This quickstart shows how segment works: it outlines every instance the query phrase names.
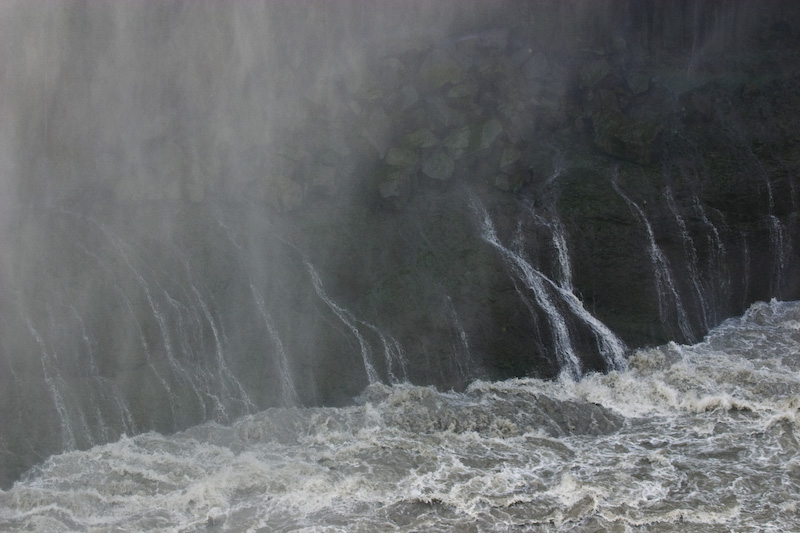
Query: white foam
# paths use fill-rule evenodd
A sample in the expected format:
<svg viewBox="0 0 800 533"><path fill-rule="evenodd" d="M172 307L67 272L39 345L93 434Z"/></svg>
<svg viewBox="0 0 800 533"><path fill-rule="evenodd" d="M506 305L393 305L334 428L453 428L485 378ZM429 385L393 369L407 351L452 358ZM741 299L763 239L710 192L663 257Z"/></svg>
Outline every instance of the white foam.
<svg viewBox="0 0 800 533"><path fill-rule="evenodd" d="M670 345L635 353L628 371L586 376L582 381L521 379L498 382L475 382L463 393L442 393L428 387L371 385L353 406L338 408L277 408L243 418L230 427L208 424L169 437L150 433L51 458L8 491L0 492L0 530L81 530L194 531L212 527L221 530L451 530L474 526L490 532L539 527L557 530L659 527L678 531L684 525L763 530L800 527L796 503L800 495L800 389L796 373L786 372L782 357L797 355L796 328L782 320L795 320L800 306L774 302L755 306L743 317L727 322L696 346Z"/></svg>

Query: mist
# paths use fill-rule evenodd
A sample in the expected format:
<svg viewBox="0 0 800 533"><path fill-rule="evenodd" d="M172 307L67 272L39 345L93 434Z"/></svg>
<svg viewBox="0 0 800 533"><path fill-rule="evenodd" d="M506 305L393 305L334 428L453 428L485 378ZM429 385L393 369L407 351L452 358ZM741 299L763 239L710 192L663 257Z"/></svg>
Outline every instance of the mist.
<svg viewBox="0 0 800 533"><path fill-rule="evenodd" d="M799 11L793 2L682 2L312 1L19 1L0 4L0 485L51 455L153 430L168 434L209 420L226 424L271 407L348 406L368 385L407 383L461 391L472 382L528 376L553 378L623 370L629 350L669 342L697 342L713 327L759 300L799 298L796 103Z"/></svg>

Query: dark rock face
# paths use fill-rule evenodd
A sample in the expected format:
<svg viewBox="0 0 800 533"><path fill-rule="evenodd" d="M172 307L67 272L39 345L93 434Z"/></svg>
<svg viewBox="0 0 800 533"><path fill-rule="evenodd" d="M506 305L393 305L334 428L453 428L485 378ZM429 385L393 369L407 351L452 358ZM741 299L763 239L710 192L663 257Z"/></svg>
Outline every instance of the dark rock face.
<svg viewBox="0 0 800 533"><path fill-rule="evenodd" d="M663 126L656 123L645 123L633 122L619 112L600 112L592 117L593 140L595 145L605 153L611 156L643 165L649 165L657 161L662 149L661 144L663 133Z"/></svg>
<svg viewBox="0 0 800 533"><path fill-rule="evenodd" d="M45 37L18 29L16 16L42 17L23 4L2 11L2 139L13 139L3 157L0 246L0 485L49 454L151 429L167 432L211 419L223 422L274 405L334 405L349 402L371 382L430 384L448 390L480 378L553 377L571 363L578 372L607 371L614 361L603 348L614 334L630 348L673 340L690 343L755 300L800 298L798 178L800 145L799 7L793 2L680 3L645 1L598 3L576 0L550 3L422 2L388 14L380 3L327 2L321 23L291 3L125 5L58 4ZM36 68L6 51L18 48L48 59ZM421 19L440 31L411 33Z"/></svg>

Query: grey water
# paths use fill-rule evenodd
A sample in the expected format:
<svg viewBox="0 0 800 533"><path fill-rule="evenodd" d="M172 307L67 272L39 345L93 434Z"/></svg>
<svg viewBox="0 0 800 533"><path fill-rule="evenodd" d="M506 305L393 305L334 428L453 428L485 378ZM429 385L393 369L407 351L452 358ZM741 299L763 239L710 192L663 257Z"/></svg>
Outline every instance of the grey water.
<svg viewBox="0 0 800 533"><path fill-rule="evenodd" d="M578 382L567 379L552 381L523 378L499 382L476 381L460 394L405 384L368 386L350 407L275 408L243 417L230 426L207 423L170 436L151 432L49 458L0 496L0 528L4 531L542 531L792 531L800 527L797 498L800 488L800 303L771 301L754 304L743 316L727 320L695 345L670 344L634 352L625 371L591 375Z"/></svg>

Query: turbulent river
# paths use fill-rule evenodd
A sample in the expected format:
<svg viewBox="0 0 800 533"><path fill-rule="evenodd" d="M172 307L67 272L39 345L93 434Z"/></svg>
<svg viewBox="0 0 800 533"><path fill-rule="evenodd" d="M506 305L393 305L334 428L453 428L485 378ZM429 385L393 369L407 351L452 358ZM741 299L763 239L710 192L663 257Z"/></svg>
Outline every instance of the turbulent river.
<svg viewBox="0 0 800 533"><path fill-rule="evenodd" d="M7 491L0 491L0 530L69 531L583 531L800 531L800 302L755 303L742 317L725 321L696 346L667 345L632 353L625 371L585 376L581 381L520 379L501 382L475 382L462 394L409 385L369 387L350 407L271 409L239 420L231 426L201 425L171 436L147 433L90 449L50 457Z"/></svg>

